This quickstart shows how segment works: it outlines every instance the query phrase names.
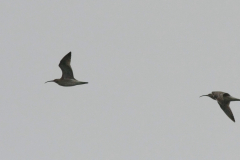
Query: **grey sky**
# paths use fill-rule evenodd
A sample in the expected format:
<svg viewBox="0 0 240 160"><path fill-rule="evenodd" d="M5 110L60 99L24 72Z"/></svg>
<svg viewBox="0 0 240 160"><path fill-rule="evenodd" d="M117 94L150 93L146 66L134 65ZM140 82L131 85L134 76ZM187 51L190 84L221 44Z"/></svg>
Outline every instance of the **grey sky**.
<svg viewBox="0 0 240 160"><path fill-rule="evenodd" d="M1 87L0 94L1 98L0 117L0 159L5 160L136 160L194 160L203 160L224 159L239 160L240 134L240 102L234 102L230 104L237 123L232 122L219 107L217 103L209 98L198 98L203 94L207 94L215 90L225 91L240 99L240 18L239 1L218 1L208 0L165 1L121 0L87 1L7 1L1 2L0 9L0 29ZM61 71L58 66L60 59L72 50L72 66L75 78L81 81L86 81L90 84L66 88L53 83L44 84L45 81L61 77Z"/></svg>

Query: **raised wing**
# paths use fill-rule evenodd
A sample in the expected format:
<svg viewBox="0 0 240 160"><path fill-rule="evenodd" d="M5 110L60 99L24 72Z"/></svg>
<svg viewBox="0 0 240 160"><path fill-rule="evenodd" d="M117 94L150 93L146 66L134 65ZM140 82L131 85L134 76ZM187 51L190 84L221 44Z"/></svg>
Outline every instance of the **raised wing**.
<svg viewBox="0 0 240 160"><path fill-rule="evenodd" d="M235 122L235 120L232 112L229 106L230 102L229 102L225 104L221 104L218 102L221 108L230 119Z"/></svg>
<svg viewBox="0 0 240 160"><path fill-rule="evenodd" d="M68 53L68 54L63 57L59 64L60 69L61 67L62 73L62 78L60 79L74 79L73 72L70 64L71 60L71 52Z"/></svg>

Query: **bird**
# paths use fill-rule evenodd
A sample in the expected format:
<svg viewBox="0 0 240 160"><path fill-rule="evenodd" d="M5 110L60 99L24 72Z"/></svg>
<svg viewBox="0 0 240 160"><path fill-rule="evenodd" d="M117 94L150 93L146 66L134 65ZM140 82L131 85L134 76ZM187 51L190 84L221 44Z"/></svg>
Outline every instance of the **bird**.
<svg viewBox="0 0 240 160"><path fill-rule="evenodd" d="M200 96L200 97L207 96L217 101L221 108L230 119L234 122L235 122L234 116L230 108L230 106L229 106L231 101L240 101L240 99L233 97L228 93L220 91L213 91L212 93L205 95Z"/></svg>
<svg viewBox="0 0 240 160"><path fill-rule="evenodd" d="M60 69L61 67L62 73L62 77L60 79L56 79L49 81L48 81L44 83L50 82L54 82L61 86L66 86L64 87L79 85L86 84L89 82L84 82L76 80L74 77L72 69L70 64L71 60L71 52L70 52L64 56L61 60L59 64Z"/></svg>

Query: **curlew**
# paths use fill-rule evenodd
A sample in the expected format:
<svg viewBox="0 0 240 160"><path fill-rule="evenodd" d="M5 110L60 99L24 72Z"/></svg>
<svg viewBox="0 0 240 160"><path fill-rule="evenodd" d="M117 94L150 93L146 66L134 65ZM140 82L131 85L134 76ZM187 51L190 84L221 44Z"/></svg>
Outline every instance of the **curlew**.
<svg viewBox="0 0 240 160"><path fill-rule="evenodd" d="M206 96L207 96L215 100L217 100L217 101L221 108L230 119L235 122L235 120L232 112L230 108L230 106L229 106L231 101L240 101L240 99L238 99L234 97L233 98L230 94L223 92L219 91L215 91L207 95L203 95L199 97Z"/></svg>
<svg viewBox="0 0 240 160"><path fill-rule="evenodd" d="M84 82L76 80L73 75L73 72L70 64L71 60L71 52L68 53L68 54L63 57L59 64L60 69L61 67L62 73L62 77L60 79L56 79L49 81L48 81L44 83L50 82L54 82L61 86L72 86L86 84L89 82Z"/></svg>

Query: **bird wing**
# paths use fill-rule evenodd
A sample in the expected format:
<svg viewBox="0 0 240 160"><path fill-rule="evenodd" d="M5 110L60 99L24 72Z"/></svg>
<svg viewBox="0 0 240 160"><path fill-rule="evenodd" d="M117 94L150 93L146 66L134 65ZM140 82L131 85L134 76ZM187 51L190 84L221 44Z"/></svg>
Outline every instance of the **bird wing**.
<svg viewBox="0 0 240 160"><path fill-rule="evenodd" d="M60 69L61 67L62 73L62 78L60 79L74 79L73 72L70 64L71 60L71 52L68 53L68 54L63 57L59 64Z"/></svg>
<svg viewBox="0 0 240 160"><path fill-rule="evenodd" d="M230 119L235 122L235 120L232 112L229 106L230 102L226 103L227 104L222 104L218 102L218 104L219 104L221 108Z"/></svg>

